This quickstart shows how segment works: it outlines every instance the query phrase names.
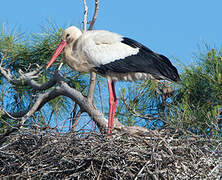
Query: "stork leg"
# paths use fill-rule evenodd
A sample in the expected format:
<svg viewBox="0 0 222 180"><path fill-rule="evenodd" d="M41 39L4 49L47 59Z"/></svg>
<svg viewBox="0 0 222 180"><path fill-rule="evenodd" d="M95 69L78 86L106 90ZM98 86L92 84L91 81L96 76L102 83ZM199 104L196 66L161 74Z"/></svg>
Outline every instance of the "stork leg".
<svg viewBox="0 0 222 180"><path fill-rule="evenodd" d="M115 111L117 103L117 100L115 90L115 86L113 81L112 80L108 80L109 97L109 112L108 127L108 134L112 133L112 131L114 124Z"/></svg>

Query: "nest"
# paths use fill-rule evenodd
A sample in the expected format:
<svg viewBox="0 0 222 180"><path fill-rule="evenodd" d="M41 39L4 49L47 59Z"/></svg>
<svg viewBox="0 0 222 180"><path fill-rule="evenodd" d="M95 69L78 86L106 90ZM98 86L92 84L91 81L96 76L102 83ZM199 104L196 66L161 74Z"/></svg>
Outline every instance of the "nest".
<svg viewBox="0 0 222 180"><path fill-rule="evenodd" d="M222 156L221 149L221 142L214 140L195 138L181 138L170 135L160 134L153 137L140 137L130 136L126 134L109 136L95 133L83 134L67 134L63 135L42 133L34 133L29 131L20 132L10 136L7 142L0 147L0 178L19 179L111 179L188 179L220 179L222 174L221 163Z"/></svg>

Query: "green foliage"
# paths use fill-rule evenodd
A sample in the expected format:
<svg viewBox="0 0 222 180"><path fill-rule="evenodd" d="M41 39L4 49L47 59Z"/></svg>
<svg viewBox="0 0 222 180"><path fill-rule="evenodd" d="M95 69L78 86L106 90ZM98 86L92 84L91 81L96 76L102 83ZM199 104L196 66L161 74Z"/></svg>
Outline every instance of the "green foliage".
<svg viewBox="0 0 222 180"><path fill-rule="evenodd" d="M209 131L219 131L218 122L217 124L218 115L217 111L222 107L222 86L221 82L222 64L222 55L220 51L218 53L215 49L211 49L205 54L207 55L202 54L196 66L191 66L186 68L181 76L182 81L181 82L181 86L179 90L180 96L181 97L177 100L181 103L184 113L190 117L183 119L184 123L188 124L188 127L198 130L199 133L204 134Z"/></svg>
<svg viewBox="0 0 222 180"><path fill-rule="evenodd" d="M217 55L215 50L214 49L208 53L208 56L205 56L197 66L194 66L186 68L184 74L180 77L182 77L181 85L181 93L183 93L183 99L182 99L184 104L188 104L195 107L196 106L204 106L208 111L208 107L210 109L216 105L217 105L221 104L222 96L222 86L221 82L222 64L221 56L219 54Z"/></svg>
<svg viewBox="0 0 222 180"><path fill-rule="evenodd" d="M122 89L121 101L125 103L120 104L121 110L119 114L125 114L126 110L131 113L124 117L121 119L128 124L135 124L135 118L137 122L137 125L141 125L152 129L154 125L157 128L164 128L179 129L183 131L187 131L204 135L214 135L214 137L218 137L221 132L220 128L221 122L219 115L220 110L222 107L222 55L221 51L217 51L214 49L208 49L206 53L200 55L196 65L187 66L183 70L183 72L180 76L182 81L177 84L172 83L151 81L140 82L136 84L136 88L129 88L128 90ZM164 123L161 124L159 120L160 120Z"/></svg>
<svg viewBox="0 0 222 180"><path fill-rule="evenodd" d="M32 63L40 62L46 64L47 64L50 59L53 52L58 44L59 44L63 30L63 29L58 27L57 25L51 24L52 25L47 28L44 28L44 29L43 33L37 34L32 34L31 54L32 56L31 61L32 59Z"/></svg>

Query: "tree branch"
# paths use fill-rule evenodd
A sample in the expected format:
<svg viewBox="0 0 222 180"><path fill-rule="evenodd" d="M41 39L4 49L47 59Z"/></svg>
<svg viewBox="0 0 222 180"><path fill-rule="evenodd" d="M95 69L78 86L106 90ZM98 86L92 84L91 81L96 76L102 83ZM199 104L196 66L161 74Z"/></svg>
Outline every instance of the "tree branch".
<svg viewBox="0 0 222 180"><path fill-rule="evenodd" d="M88 8L86 2L86 0L83 0L84 6L84 13L83 26L83 31L86 32L87 28L87 22Z"/></svg>
<svg viewBox="0 0 222 180"><path fill-rule="evenodd" d="M35 103L34 104L29 110L26 114L22 119L22 120L21 124L24 125L24 124L28 118L32 116L35 112L41 109L46 103L55 98L61 95L62 95L62 93L61 88L57 88L57 86L55 89L49 92L42 94L38 95L38 97Z"/></svg>
<svg viewBox="0 0 222 180"><path fill-rule="evenodd" d="M48 82L41 84L36 81L35 81L29 77L25 74L21 75L22 80L23 78L24 85L27 85L31 87L35 90L44 90L48 89L52 87L58 82L58 78L60 78L62 77L57 74L60 72L56 71L53 75L53 77ZM21 80L20 81L21 83Z"/></svg>
<svg viewBox="0 0 222 180"><path fill-rule="evenodd" d="M3 115L14 118L21 118L21 121L20 126L24 125L27 119L32 116L35 112L40 110L46 103L55 98L59 96L64 96L68 97L78 104L79 105L82 112L87 112L88 114L96 124L100 130L100 131L105 133L107 128L108 121L104 116L104 114L97 109L93 104L89 103L87 98L83 96L80 92L75 89L71 88L64 80L64 78L60 75L58 71L56 71L52 78L48 81L51 82L56 82L54 83L59 85L53 90L45 93L39 94L35 102L32 106L30 104L29 107L25 111L14 113L6 113L4 110L0 109L0 110L5 113ZM134 135L147 135L147 133L151 133L148 129L139 127L128 127L122 124L117 120L119 119L115 119L114 132L118 131L123 132ZM43 85L39 84L40 87L44 87ZM10 74L9 70L7 74ZM32 82L30 78L29 80L31 82ZM50 83L46 83L44 84L48 84ZM45 88L41 88L44 89L45 91ZM52 86L47 86L50 87Z"/></svg>
<svg viewBox="0 0 222 180"><path fill-rule="evenodd" d="M90 24L90 28L89 26L88 30L92 30L94 25L97 18L99 7L99 0L95 0L95 7L94 14L92 20Z"/></svg>
<svg viewBox="0 0 222 180"><path fill-rule="evenodd" d="M87 98L83 96L80 92L70 87L67 83L62 80L58 83L61 85L57 87L52 91L48 93L43 94L39 96L36 102L30 110L25 116L22 123L26 122L24 120L27 120L34 112L38 110L46 103L52 99L58 96L62 95L68 97L77 103L83 111L88 113L88 114L93 120L96 124L100 130L101 132L105 133L107 128L108 121L100 111L90 103L89 104ZM114 132L116 131L115 130L133 135L145 136L148 134L153 135L154 133L149 131L147 128L137 127L128 127L122 124L116 119L115 120Z"/></svg>

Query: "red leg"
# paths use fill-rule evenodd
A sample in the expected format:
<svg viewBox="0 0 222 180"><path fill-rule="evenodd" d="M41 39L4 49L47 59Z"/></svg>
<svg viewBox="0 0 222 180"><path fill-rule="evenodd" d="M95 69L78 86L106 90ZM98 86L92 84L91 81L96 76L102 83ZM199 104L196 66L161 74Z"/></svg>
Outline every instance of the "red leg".
<svg viewBox="0 0 222 180"><path fill-rule="evenodd" d="M113 129L114 125L115 111L116 110L117 100L115 90L115 86L114 82L112 82L113 96L114 100L113 101L112 114L111 128Z"/></svg>
<svg viewBox="0 0 222 180"><path fill-rule="evenodd" d="M108 84L109 96L109 112L108 127L108 133L109 135L112 131L111 125L112 117L112 113L113 109L112 111L114 99L113 97L113 93L112 82L111 80L108 80Z"/></svg>
<svg viewBox="0 0 222 180"><path fill-rule="evenodd" d="M108 128L108 134L112 133L112 131L114 124L115 109L116 109L117 100L115 92L114 82L110 80L108 80L109 97L109 113Z"/></svg>

